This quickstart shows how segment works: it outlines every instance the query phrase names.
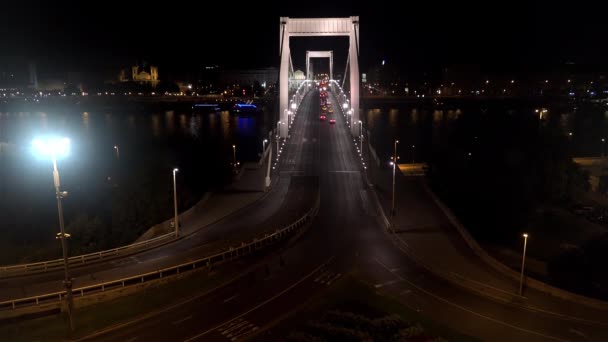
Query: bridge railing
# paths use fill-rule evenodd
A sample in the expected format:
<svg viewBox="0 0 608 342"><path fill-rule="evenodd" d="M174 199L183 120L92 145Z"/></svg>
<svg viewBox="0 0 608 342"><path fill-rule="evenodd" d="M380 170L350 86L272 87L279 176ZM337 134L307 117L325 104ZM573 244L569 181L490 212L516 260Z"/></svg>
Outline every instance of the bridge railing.
<svg viewBox="0 0 608 342"><path fill-rule="evenodd" d="M316 216L319 209L320 198L317 194L317 198L312 208L300 218L287 226L272 233L268 234L261 238L255 238L247 243L243 242L236 247L231 247L222 252L204 257L199 259L154 271L73 289L73 295L75 299L108 291L160 280L169 276L173 276L233 260L253 253L287 238L299 231ZM66 290L22 298L13 299L0 302L0 318L3 312L12 311L19 309L46 304L60 304L66 295Z"/></svg>
<svg viewBox="0 0 608 342"><path fill-rule="evenodd" d="M80 265L92 262L106 259L143 250L164 244L176 238L174 233L169 233L164 235L132 244L98 252L70 257L68 260L69 265ZM11 265L9 266L0 266L0 278L5 277L57 270L64 268L64 263L63 259L50 260L32 263Z"/></svg>

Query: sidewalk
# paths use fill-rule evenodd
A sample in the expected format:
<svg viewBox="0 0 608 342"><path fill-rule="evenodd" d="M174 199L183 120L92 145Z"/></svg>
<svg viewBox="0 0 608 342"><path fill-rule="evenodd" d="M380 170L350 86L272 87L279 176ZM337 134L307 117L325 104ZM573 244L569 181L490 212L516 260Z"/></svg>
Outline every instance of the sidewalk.
<svg viewBox="0 0 608 342"><path fill-rule="evenodd" d="M392 224L391 232L400 244L420 263L440 276L494 300L514 305L522 306L528 309L562 317L566 319L587 320L596 323L608 324L607 310L599 309L556 297L529 287L524 289L523 297L518 297L519 283L485 263L469 246L439 204L427 185L424 177L405 177L397 170L395 202L396 212L394 217L386 216ZM392 168L383 168L370 161L370 179L386 214L390 215L392 195Z"/></svg>

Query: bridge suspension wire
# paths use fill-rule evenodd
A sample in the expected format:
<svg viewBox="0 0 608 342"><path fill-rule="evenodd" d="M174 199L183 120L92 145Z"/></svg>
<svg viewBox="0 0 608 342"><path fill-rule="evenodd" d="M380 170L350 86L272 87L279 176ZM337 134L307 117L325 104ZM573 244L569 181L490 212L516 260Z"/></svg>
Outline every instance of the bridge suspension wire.
<svg viewBox="0 0 608 342"><path fill-rule="evenodd" d="M342 82L342 86L341 84L342 89L344 89L345 81L347 76L347 72L349 67L350 59L350 54L348 54L345 69L344 76Z"/></svg>

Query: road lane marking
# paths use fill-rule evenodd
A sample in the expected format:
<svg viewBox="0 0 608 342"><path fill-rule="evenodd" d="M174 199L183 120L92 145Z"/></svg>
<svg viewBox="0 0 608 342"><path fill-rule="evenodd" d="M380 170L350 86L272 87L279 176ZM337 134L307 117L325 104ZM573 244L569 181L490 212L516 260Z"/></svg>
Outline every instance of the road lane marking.
<svg viewBox="0 0 608 342"><path fill-rule="evenodd" d="M163 255L155 258L139 260L138 258L134 257L131 258L136 261L139 265L139 263L148 262L156 260L163 259L168 257L168 255Z"/></svg>
<svg viewBox="0 0 608 342"><path fill-rule="evenodd" d="M240 318L239 318L222 327L217 330L221 332L222 332L232 327L242 321L244 320Z"/></svg>
<svg viewBox="0 0 608 342"><path fill-rule="evenodd" d="M246 331L246 329L251 329L255 325L249 322L245 321L244 324L239 327L233 331L225 335L226 337L231 338L232 338L239 335L244 331Z"/></svg>
<svg viewBox="0 0 608 342"><path fill-rule="evenodd" d="M246 331L239 335L235 336L231 338L231 341L235 341L241 338L251 334L255 332L258 328L257 326L253 326L250 330Z"/></svg>
<svg viewBox="0 0 608 342"><path fill-rule="evenodd" d="M230 320L220 324L214 327L196 335L185 340L184 342L188 342L193 341L215 330L236 319L242 318L244 316L260 308L286 293L315 274L319 270L324 267L334 259L333 255L311 272L299 280L282 291L250 309L240 314L236 317Z"/></svg>
<svg viewBox="0 0 608 342"><path fill-rule="evenodd" d="M330 284L341 276L341 273L337 273L337 274L325 283L328 285L332 285Z"/></svg>
<svg viewBox="0 0 608 342"><path fill-rule="evenodd" d="M376 258L374 258L376 262L388 271L400 279L406 282L411 286L419 291L424 293L440 301L469 313L488 320L501 325L530 334L540 336L545 338L554 340L558 341L567 342L566 340L556 337L513 325L509 323L478 313L472 310L450 301L444 298L434 294L418 286L404 278L395 272L391 272L389 267Z"/></svg>
<svg viewBox="0 0 608 342"><path fill-rule="evenodd" d="M184 318L176 321L172 322L173 325L177 325L192 318L191 314L190 316Z"/></svg>
<svg viewBox="0 0 608 342"><path fill-rule="evenodd" d="M404 281L401 279L396 279L382 283L376 284L374 286L375 288L379 288L401 282Z"/></svg>
<svg viewBox="0 0 608 342"><path fill-rule="evenodd" d="M568 330L569 332L584 338L586 339L587 337L584 333L578 330L572 329L572 328Z"/></svg>
<svg viewBox="0 0 608 342"><path fill-rule="evenodd" d="M238 297L239 295L240 294L236 294L224 300L223 302L226 303Z"/></svg>
<svg viewBox="0 0 608 342"><path fill-rule="evenodd" d="M224 335L228 335L232 336L229 334L233 331L235 331L240 328L249 324L250 324L248 321L244 320L242 321L228 329L225 330L221 333Z"/></svg>
<svg viewBox="0 0 608 342"><path fill-rule="evenodd" d="M132 342L137 340L138 338L139 337L134 337L125 341L126 342Z"/></svg>

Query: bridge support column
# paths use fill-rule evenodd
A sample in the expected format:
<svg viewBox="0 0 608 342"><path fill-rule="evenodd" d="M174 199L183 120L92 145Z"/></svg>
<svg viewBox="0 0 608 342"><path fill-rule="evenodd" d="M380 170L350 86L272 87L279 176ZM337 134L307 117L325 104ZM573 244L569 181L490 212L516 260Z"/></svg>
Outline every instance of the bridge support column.
<svg viewBox="0 0 608 342"><path fill-rule="evenodd" d="M350 106L352 111L351 118L351 131L353 135L357 134L358 125L353 124L358 122L360 114L359 101L359 67L358 63L359 47L359 41L358 37L359 33L359 28L358 17L351 17L352 21L352 28L349 35L349 49L350 71L350 99L351 97Z"/></svg>
<svg viewBox="0 0 608 342"><path fill-rule="evenodd" d="M280 125L279 134L281 138L286 138L288 134L287 119L287 112L289 104L289 83L288 78L290 59L290 38L287 25L289 18L281 17L281 24L280 36L281 41L280 54L281 58L280 75L279 90L280 96L279 105L280 121L285 124Z"/></svg>

